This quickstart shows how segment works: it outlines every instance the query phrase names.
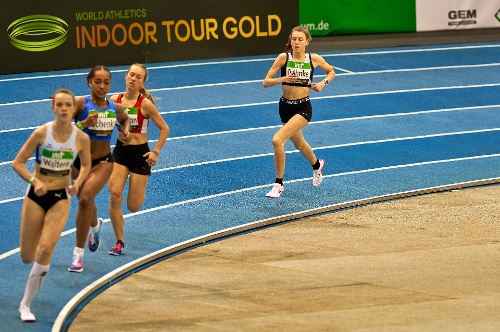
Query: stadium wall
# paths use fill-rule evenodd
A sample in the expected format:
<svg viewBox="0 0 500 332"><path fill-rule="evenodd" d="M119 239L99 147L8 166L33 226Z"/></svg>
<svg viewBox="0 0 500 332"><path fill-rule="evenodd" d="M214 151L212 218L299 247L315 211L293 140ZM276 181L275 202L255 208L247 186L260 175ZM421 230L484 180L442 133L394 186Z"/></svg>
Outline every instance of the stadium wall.
<svg viewBox="0 0 500 332"><path fill-rule="evenodd" d="M500 28L500 0L376 0L299 0L301 26L307 27L313 36L343 35L356 34L385 33L449 30L493 28Z"/></svg>
<svg viewBox="0 0 500 332"><path fill-rule="evenodd" d="M97 64L104 64L109 66L126 65L136 62L147 63L273 54L281 52L292 27L300 24L308 28L313 36L365 34L489 28L500 28L500 0L277 0L260 2L257 6L252 0L193 0L187 1L159 0L144 0L140 2L128 0L95 1L24 0L12 2L0 14L0 74L7 74L80 68L89 68Z"/></svg>

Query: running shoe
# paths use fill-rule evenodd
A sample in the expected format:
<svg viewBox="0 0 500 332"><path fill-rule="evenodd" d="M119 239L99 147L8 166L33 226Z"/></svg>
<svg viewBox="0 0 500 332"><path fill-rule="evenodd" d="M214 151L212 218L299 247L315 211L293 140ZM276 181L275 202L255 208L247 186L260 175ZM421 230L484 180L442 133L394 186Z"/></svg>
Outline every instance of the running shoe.
<svg viewBox="0 0 500 332"><path fill-rule="evenodd" d="M73 260L69 268L68 269L69 272L79 272L77 273L83 272L83 258L79 256L73 256Z"/></svg>
<svg viewBox="0 0 500 332"><path fill-rule="evenodd" d="M21 322L35 322L36 320L35 316L31 313L30 308L24 305L20 305L19 310Z"/></svg>
<svg viewBox="0 0 500 332"><path fill-rule="evenodd" d="M124 253L124 243L120 242L117 242L116 245L111 248L108 252L108 254L118 256Z"/></svg>
<svg viewBox="0 0 500 332"><path fill-rule="evenodd" d="M100 232L102 228L103 223L103 219L102 218L98 218L98 222L99 228L97 232L95 233L91 232L88 239L88 245L89 249L91 252L95 252L100 246L101 241L100 240Z"/></svg>
<svg viewBox="0 0 500 332"><path fill-rule="evenodd" d="M284 191L284 189L283 185L278 183L274 183L272 188L271 191L266 194L266 197L271 198L279 198Z"/></svg>
<svg viewBox="0 0 500 332"><path fill-rule="evenodd" d="M313 186L318 186L321 184L322 180L322 171L326 163L325 160L321 159L319 160L320 166L318 170L313 170Z"/></svg>

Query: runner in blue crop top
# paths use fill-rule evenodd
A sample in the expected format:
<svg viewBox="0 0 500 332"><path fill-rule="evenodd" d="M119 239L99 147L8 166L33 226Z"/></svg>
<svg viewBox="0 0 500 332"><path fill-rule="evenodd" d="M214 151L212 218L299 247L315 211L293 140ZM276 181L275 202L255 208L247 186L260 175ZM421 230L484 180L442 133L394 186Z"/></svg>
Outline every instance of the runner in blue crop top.
<svg viewBox="0 0 500 332"><path fill-rule="evenodd" d="M117 120L122 129L117 138L127 144L130 140L130 121L122 106L111 102L106 99L111 83L111 72L105 66L94 66L87 75L87 83L91 90L90 96L77 98L76 103L77 109L74 118L76 126L88 133L91 143L92 170L81 188L78 197L78 210L76 216L76 245L73 251L73 260L69 268L69 272L83 272L83 258L84 248L91 225L92 231L88 242L90 251L96 251L100 245L99 230L102 222L98 223L97 208L94 202L96 196L105 186L113 170L113 161L111 153L110 140ZM78 165L78 160L76 160L72 172L72 178L78 178L79 174Z"/></svg>
<svg viewBox="0 0 500 332"><path fill-rule="evenodd" d="M89 135L90 139L110 142L114 127L115 127L117 110L116 105L112 102L108 102L108 105L104 107L98 107L94 102L90 96L86 96L85 98L83 110L75 119L76 122L80 122L80 124L90 115L97 113L97 122L94 126L84 127L82 130Z"/></svg>
<svg viewBox="0 0 500 332"><path fill-rule="evenodd" d="M283 181L285 169L285 143L289 138L305 158L311 163L313 170L313 185L318 187L322 180L322 171L325 164L323 159L319 160L315 155L312 149L303 137L302 129L310 122L312 115L312 107L309 96L311 88L318 93L336 76L333 68L320 55L306 52L306 48L312 38L310 34L306 28L299 26L292 29L289 39L284 52L278 55L263 81L263 86L267 88L280 84L282 85L282 93L279 103L279 115L283 125L273 137L272 142L274 149L274 160L276 172L276 179L271 190L265 197L278 198L284 192ZM326 78L314 84L313 79L314 70L319 67L326 73ZM280 77L274 77L280 72Z"/></svg>

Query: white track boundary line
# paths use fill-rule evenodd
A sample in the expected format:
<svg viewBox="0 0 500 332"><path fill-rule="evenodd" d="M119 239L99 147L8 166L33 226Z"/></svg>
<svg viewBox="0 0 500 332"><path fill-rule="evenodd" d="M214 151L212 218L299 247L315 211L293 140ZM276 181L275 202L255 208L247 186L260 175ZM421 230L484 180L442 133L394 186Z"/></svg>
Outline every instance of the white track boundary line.
<svg viewBox="0 0 500 332"><path fill-rule="evenodd" d="M312 121L309 125L323 124L350 121L354 121L403 116L407 116L437 113L476 110L481 109L496 108L500 107L500 103L493 105L487 105L444 109L417 111L405 113L396 113L376 115L326 120L316 121ZM201 134L172 137L168 141L219 135L252 131L272 129L281 127L281 125L273 125L275 126L270 126L239 129ZM491 128L485 129L449 133L433 134L421 136L415 136L415 138L421 138L443 136L459 134L475 133L493 131L500 129L500 128ZM313 150L365 144L372 144L367 142L355 142L325 147L319 147L313 148ZM220 161L212 161L189 165L193 166L214 163L224 161L244 159L251 158L255 156L242 156L244 157L224 159ZM399 140L414 139L410 137L403 138L399 138L373 141L369 142L386 142ZM152 170L155 172L177 168L188 167L186 166L174 166L174 167ZM14 161L6 161L0 162L0 166L10 165ZM12 129L1 131L0 129L0 133L16 130ZM152 143L157 142L157 140L148 140L147 143ZM270 155L268 154L260 154L254 157ZM30 128L19 128L18 130L26 130ZM36 158L31 157L27 160L31 161ZM287 151L287 153L293 153L298 151ZM114 145L111 146L113 149Z"/></svg>
<svg viewBox="0 0 500 332"><path fill-rule="evenodd" d="M500 66L500 63L490 63L488 64L466 65L443 66L439 67L430 67L414 68L398 69L384 70L361 72L353 72L346 69L340 69L346 72L344 73L338 73L337 76L369 75L391 73L424 71L437 70L462 69L484 67ZM172 91L177 90L192 89L221 86L245 84L257 83L261 83L262 79L257 80L252 80L228 82L216 83L211 83L195 85L173 87L161 88L155 88L148 90L151 92ZM5 106L10 106L34 103L47 102L51 100L47 98L48 99L43 99L26 101L12 102L0 104L0 107ZM117 94L119 92L110 92L109 95ZM318 75L318 78L326 76L324 74L322 75ZM80 95L75 97L81 97Z"/></svg>

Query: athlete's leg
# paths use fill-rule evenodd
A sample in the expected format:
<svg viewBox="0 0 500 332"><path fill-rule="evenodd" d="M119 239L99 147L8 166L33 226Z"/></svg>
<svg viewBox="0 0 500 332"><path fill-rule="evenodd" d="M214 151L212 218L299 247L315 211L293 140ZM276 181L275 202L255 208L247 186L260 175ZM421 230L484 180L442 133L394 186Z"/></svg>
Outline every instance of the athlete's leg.
<svg viewBox="0 0 500 332"><path fill-rule="evenodd" d="M316 163L317 159L312 149L305 139L302 130L299 130L297 133L290 137L290 139L293 143L296 149L300 151L303 156L313 165Z"/></svg>
<svg viewBox="0 0 500 332"><path fill-rule="evenodd" d="M53 253L63 231L70 213L70 206L71 202L70 199L61 199L48 210L44 218L44 224L36 254L35 260L42 265L50 264Z"/></svg>
<svg viewBox="0 0 500 332"><path fill-rule="evenodd" d="M124 222L122 209L123 195L123 190L129 174L128 168L120 164L115 163L112 173L108 182L108 187L110 194L109 216L114 230L115 235L117 240L123 240L123 234ZM130 187L129 190L130 193Z"/></svg>
<svg viewBox="0 0 500 332"><path fill-rule="evenodd" d="M36 256L36 252L42 233L43 227L43 223L45 212L43 208L29 198L25 197L24 200L22 210L20 232L20 253L23 263L27 264L32 263Z"/></svg>
<svg viewBox="0 0 500 332"><path fill-rule="evenodd" d="M97 225L96 209L94 202L96 196L103 188L106 184L113 170L113 163L108 162L106 163L101 163L93 167L78 195L78 209L76 217L76 247L80 248L84 248L87 236L91 225Z"/></svg>
<svg viewBox="0 0 500 332"><path fill-rule="evenodd" d="M38 245L36 250L35 261L30 272L25 288L23 299L21 301L19 309L22 321L34 321L35 317L30 310L32 300L38 291L41 285L48 273L52 256L56 245L59 240L69 215L70 207L70 199L64 199L59 201L48 210L43 219L43 226L40 231L41 235L39 237Z"/></svg>
<svg viewBox="0 0 500 332"><path fill-rule="evenodd" d="M148 175L139 174L135 173L130 173L129 188L127 199L127 206L130 212L136 212L140 209L144 202L146 189L149 177Z"/></svg>
<svg viewBox="0 0 500 332"><path fill-rule="evenodd" d="M299 132L309 123L305 118L300 115L294 115L288 122L283 125L273 137L272 142L274 149L274 162L276 170L276 178L283 178L285 169L285 151L284 146L286 141Z"/></svg>

